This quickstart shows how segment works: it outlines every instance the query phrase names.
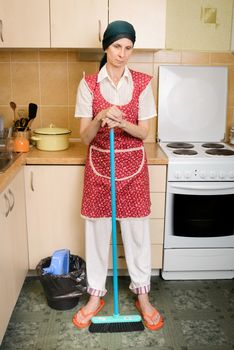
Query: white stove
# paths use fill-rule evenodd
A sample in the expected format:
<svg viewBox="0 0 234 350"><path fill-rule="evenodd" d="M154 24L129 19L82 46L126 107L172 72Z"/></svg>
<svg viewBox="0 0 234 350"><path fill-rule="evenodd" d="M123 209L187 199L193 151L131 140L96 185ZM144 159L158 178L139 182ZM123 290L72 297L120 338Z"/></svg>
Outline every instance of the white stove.
<svg viewBox="0 0 234 350"><path fill-rule="evenodd" d="M166 194L164 256L162 275L164 279L234 278L234 224L232 219L233 215L234 189L234 149L223 142L225 138L227 98L227 67L221 67L164 65L159 68L158 128L159 143L168 158L167 187Z"/></svg>
<svg viewBox="0 0 234 350"><path fill-rule="evenodd" d="M168 172L168 181L234 181L234 148L224 143L215 143L207 142L209 143L199 142L160 142L161 147L169 159Z"/></svg>

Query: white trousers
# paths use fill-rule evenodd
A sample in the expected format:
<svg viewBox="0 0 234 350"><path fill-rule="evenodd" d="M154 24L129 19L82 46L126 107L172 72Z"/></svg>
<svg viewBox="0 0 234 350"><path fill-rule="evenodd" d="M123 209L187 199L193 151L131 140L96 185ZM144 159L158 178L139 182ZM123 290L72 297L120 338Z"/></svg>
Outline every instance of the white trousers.
<svg viewBox="0 0 234 350"><path fill-rule="evenodd" d="M149 218L140 218L134 219L120 219L120 225L125 254L125 257L131 281L129 288L136 294L141 294L148 293L150 289L151 265L151 249L149 223ZM105 287L108 267L111 233L111 218L100 219L85 219L86 241L86 262L88 289L87 290L90 295L103 296L105 295L107 291Z"/></svg>

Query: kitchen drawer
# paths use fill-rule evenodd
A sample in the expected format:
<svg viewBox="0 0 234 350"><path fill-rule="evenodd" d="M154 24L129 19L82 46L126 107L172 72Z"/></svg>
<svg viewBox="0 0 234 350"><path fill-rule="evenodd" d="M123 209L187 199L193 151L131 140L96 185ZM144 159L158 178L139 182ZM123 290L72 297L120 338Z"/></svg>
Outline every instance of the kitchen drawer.
<svg viewBox="0 0 234 350"><path fill-rule="evenodd" d="M165 192L166 184L166 166L164 165L152 165L148 167L149 171L150 183L150 192Z"/></svg>

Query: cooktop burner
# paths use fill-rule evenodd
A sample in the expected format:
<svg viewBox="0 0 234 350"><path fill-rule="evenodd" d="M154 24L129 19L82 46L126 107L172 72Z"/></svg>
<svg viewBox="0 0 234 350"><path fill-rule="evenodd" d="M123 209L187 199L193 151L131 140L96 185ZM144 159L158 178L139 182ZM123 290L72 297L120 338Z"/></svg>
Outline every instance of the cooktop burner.
<svg viewBox="0 0 234 350"><path fill-rule="evenodd" d="M173 153L177 155L190 155L188 156L192 155L196 155L198 153L194 150L188 149L176 149L178 150L174 150Z"/></svg>
<svg viewBox="0 0 234 350"><path fill-rule="evenodd" d="M185 149L193 148L194 146L194 145L190 143L180 142L174 142L167 144L167 147L179 149L182 148L187 148Z"/></svg>
<svg viewBox="0 0 234 350"><path fill-rule="evenodd" d="M234 151L233 151L229 149L209 149L204 152L210 155L215 155L226 156L230 156L234 155Z"/></svg>
<svg viewBox="0 0 234 350"><path fill-rule="evenodd" d="M215 149L220 149L224 148L224 145L219 143L205 143L201 145L203 146L201 147Z"/></svg>

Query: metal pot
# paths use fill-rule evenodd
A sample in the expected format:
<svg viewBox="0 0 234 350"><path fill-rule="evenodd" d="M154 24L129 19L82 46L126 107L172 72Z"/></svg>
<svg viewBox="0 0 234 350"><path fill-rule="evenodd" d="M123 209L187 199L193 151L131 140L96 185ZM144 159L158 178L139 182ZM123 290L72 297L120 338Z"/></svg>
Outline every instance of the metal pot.
<svg viewBox="0 0 234 350"><path fill-rule="evenodd" d="M34 136L31 137L32 140L36 141L36 146L39 150L48 151L58 151L67 149L69 146L69 136L71 133L71 131L67 129L63 128L57 128L52 124L47 128L41 128L34 130Z"/></svg>

